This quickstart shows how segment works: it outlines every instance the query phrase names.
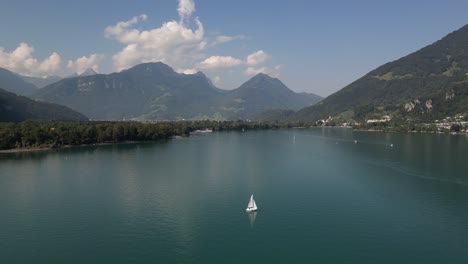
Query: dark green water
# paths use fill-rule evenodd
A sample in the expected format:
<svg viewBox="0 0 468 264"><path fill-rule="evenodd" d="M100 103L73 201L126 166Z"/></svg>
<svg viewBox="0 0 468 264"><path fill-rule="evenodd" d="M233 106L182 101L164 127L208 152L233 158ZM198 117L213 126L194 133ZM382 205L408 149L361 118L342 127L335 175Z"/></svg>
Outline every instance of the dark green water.
<svg viewBox="0 0 468 264"><path fill-rule="evenodd" d="M392 263L468 263L468 137L462 136L358 132L347 129L294 129L290 130L214 133L161 143L72 148L46 152L0 155L0 263ZM255 195L259 210L255 216L244 211L251 193Z"/></svg>

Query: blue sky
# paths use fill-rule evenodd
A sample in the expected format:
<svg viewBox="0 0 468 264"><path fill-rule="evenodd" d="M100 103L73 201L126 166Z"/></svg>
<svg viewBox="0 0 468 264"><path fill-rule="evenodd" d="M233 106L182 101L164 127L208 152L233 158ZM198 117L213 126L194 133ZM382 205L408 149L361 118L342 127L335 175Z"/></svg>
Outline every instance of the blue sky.
<svg viewBox="0 0 468 264"><path fill-rule="evenodd" d="M381 64L400 58L433 42L468 23L468 1L304 1L238 0L234 1L194 0L112 1L31 1L17 0L2 4L0 11L0 66L23 74L40 76L56 74L64 76L92 67L103 73L118 71L142 62L161 60L180 72L190 73L200 70L206 74L220 87L226 89L236 88L257 72L264 72L279 78L293 90L311 92L325 96L337 91Z"/></svg>

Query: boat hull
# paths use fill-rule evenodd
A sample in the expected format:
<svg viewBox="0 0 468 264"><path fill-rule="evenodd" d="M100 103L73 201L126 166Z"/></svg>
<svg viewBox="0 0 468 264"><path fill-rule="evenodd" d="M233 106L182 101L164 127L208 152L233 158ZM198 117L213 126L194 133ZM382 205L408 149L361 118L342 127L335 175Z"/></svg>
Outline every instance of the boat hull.
<svg viewBox="0 0 468 264"><path fill-rule="evenodd" d="M257 208L248 208L247 207L246 212L252 212L257 211Z"/></svg>

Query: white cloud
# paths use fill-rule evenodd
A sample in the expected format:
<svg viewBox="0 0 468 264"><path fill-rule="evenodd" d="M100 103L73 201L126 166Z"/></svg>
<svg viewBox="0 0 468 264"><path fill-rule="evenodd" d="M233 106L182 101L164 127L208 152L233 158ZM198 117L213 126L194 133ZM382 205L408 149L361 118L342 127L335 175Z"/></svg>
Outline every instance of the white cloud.
<svg viewBox="0 0 468 264"><path fill-rule="evenodd" d="M179 0L179 2L178 9L177 9L181 22L182 23L188 19L195 10L195 3L192 1L194 0Z"/></svg>
<svg viewBox="0 0 468 264"><path fill-rule="evenodd" d="M214 76L212 80L214 85L216 86L220 86L221 81L221 77L219 76Z"/></svg>
<svg viewBox="0 0 468 264"><path fill-rule="evenodd" d="M215 70L225 68L234 67L243 64L243 61L239 59L231 57L232 56L212 56L208 58L197 64L197 67L203 69L211 70Z"/></svg>
<svg viewBox="0 0 468 264"><path fill-rule="evenodd" d="M259 73L263 73L265 71L265 67L259 68L249 67L245 70L245 74L248 75L255 75Z"/></svg>
<svg viewBox="0 0 468 264"><path fill-rule="evenodd" d="M39 66L39 69L41 73L53 73L60 69L61 58L58 53L54 52L50 55L50 56L42 61Z"/></svg>
<svg viewBox="0 0 468 264"><path fill-rule="evenodd" d="M191 74L194 74L198 72L196 69L190 68L192 69L178 69L177 71L178 73L189 74L187 75Z"/></svg>
<svg viewBox="0 0 468 264"><path fill-rule="evenodd" d="M105 30L105 36L109 38L113 37L117 40L122 43L128 44L134 42L135 39L138 38L140 32L138 30L132 29L128 29L132 26L136 24L141 20L142 21L146 21L147 19L147 15L143 14L142 15L133 17L129 20L127 21L119 22L114 26L108 26Z"/></svg>
<svg viewBox="0 0 468 264"><path fill-rule="evenodd" d="M216 45L225 43L230 42L236 40L240 40L245 39L245 36L243 35L231 36L221 35L220 35L215 38L215 39L211 44L211 46L215 46Z"/></svg>
<svg viewBox="0 0 468 264"><path fill-rule="evenodd" d="M259 50L247 56L245 61L229 56L212 56L207 58L201 62L196 65L196 67L201 69L208 70L216 70L234 67L241 65L248 65L248 67L245 71L245 74L250 75L254 75L259 73L263 73L275 76L279 76L280 65L273 67L265 67L267 66L259 67L255 67L267 60L271 58L271 55L267 54L263 50Z"/></svg>
<svg viewBox="0 0 468 264"><path fill-rule="evenodd" d="M16 49L11 52L4 51L4 48L0 47L0 67L2 67L17 73L28 76L38 76L51 74L59 70L61 62L60 56L55 51L48 57L42 61L40 61L32 56L34 48L30 46L26 43L21 43Z"/></svg>
<svg viewBox="0 0 468 264"><path fill-rule="evenodd" d="M185 26L183 23L172 21L164 23L161 27L149 30L140 31L136 29L132 28L132 26L142 20L142 16L135 17L128 21L118 23L114 26L110 26L106 28L105 33L106 37L113 38L127 46L113 56L113 65L116 70L120 70L125 69L140 63L147 62L161 61L175 68L191 68L194 61L202 59L204 55L200 52L206 47L206 41L204 37L204 29L202 24L196 17L195 22L197 26L195 30Z"/></svg>
<svg viewBox="0 0 468 264"><path fill-rule="evenodd" d="M124 47L112 57L114 70L120 71L141 63L160 61L169 65L180 73L191 74L195 73L199 70L218 70L241 66L247 67L243 72L249 75L261 72L277 76L280 68L274 67L268 67L264 63L273 56L262 50L258 50L242 59L229 56L210 56L206 54L208 49L214 46L236 40L245 39L244 35L229 36L225 35L218 35L211 39L206 38L202 22L197 18L190 19L195 11L195 4L193 0L179 0L178 9L179 21L174 20L164 23L158 27L143 30L137 28L137 24L148 19L146 15L136 16L127 21L119 22L105 29L105 37L119 41ZM218 78L214 78L215 83Z"/></svg>
<svg viewBox="0 0 468 264"><path fill-rule="evenodd" d="M259 50L247 56L247 64L250 66L254 66L262 63L268 59L272 58L270 57L272 56L266 53L262 50Z"/></svg>
<svg viewBox="0 0 468 264"><path fill-rule="evenodd" d="M88 57L84 56L83 56L75 60L76 61L69 60L67 64L67 68L79 74L80 74L90 68L97 72L99 72L99 63L104 59L104 55L100 54L93 54Z"/></svg>
<svg viewBox="0 0 468 264"><path fill-rule="evenodd" d="M280 65L276 65L276 66L272 68L270 67L259 67L261 68L249 67L247 68L244 73L247 75L251 76L254 75L261 73L267 74L273 77L278 77L281 66Z"/></svg>

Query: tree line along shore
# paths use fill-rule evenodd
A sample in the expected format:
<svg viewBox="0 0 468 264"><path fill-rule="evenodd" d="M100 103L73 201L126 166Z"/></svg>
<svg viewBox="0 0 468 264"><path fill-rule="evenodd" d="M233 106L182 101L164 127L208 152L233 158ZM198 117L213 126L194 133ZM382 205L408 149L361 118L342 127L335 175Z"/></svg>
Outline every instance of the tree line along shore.
<svg viewBox="0 0 468 264"><path fill-rule="evenodd" d="M204 121L171 121L149 122L123 121L88 121L84 122L46 121L27 121L20 123L0 123L0 153L31 151L71 146L90 145L166 140L178 136L187 136L196 131L236 131L268 129L321 126L314 122L298 121L248 121L243 120L231 121L216 121L206 120ZM390 132L423 132L440 133L440 129L433 125L413 123L396 123L388 124L376 124L356 125L350 126L355 130L364 130ZM452 126L441 133L457 133L464 132L459 126Z"/></svg>
<svg viewBox="0 0 468 264"><path fill-rule="evenodd" d="M239 121L173 121L151 122L116 122L104 121L70 122L48 121L41 122L35 121L27 121L20 123L0 123L0 150L10 150L11 152L29 150L33 150L53 148L60 148L66 146L91 145L98 144L132 142L155 141L168 139L178 136L186 136L195 131L200 130L225 131L237 131L257 129L269 129L299 127L310 127L312 124L305 122L265 121Z"/></svg>

